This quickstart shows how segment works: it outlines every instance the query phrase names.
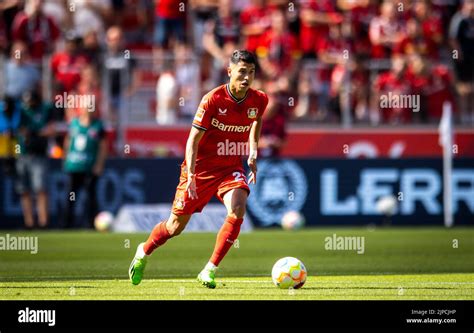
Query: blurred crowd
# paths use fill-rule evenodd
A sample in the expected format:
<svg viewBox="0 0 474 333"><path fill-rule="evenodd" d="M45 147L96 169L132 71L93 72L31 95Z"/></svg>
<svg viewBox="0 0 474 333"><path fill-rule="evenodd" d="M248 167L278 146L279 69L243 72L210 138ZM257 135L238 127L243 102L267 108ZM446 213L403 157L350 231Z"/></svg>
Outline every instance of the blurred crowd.
<svg viewBox="0 0 474 333"><path fill-rule="evenodd" d="M473 116L474 5L472 0L308 0L292 1L269 0L5 0L0 3L0 49L8 59L3 67L5 87L4 99L20 102L23 93L38 89L46 102L55 102L54 97L66 93L95 95L95 112L113 125L119 121L119 107L140 87L140 78L147 75L146 70L137 70L136 55L148 52L154 63L149 70L157 81L155 103L157 124L174 124L177 120L191 117L196 103L204 92L225 81L229 55L235 48L245 48L257 54L260 68L257 85L275 98L274 107L283 109L292 119L311 120L324 123L339 123L344 113L353 123L390 124L422 123L439 120L441 100L451 100L461 122L471 123ZM406 108L379 108L380 95L390 91L394 94L421 95L421 112L415 114ZM78 111L73 108L56 107L56 117L70 121ZM192 103L180 103L180 97ZM107 95L105 104L101 95Z"/></svg>
<svg viewBox="0 0 474 333"><path fill-rule="evenodd" d="M0 48L5 60L2 67L3 85L0 107L0 132L18 124L18 116L26 97L35 92L41 103L51 104L53 120L68 123L81 112L79 103L67 103L69 95L93 96L94 116L103 119L110 128L121 129L137 110L130 109L131 117L123 117L120 110L140 88L142 82L154 79L156 92L150 102L157 125L171 125L191 118L202 94L227 80L228 59L233 49L244 48L258 55L259 69L255 86L267 92L272 100L266 114L269 131L284 136L284 124L289 120L327 124L349 123L374 125L385 124L397 125L439 122L444 101L450 101L458 123L474 124L474 0L302 0L296 1L262 0L5 0L0 3ZM392 96L420 96L418 111L413 113L413 106L395 105L381 106L381 97ZM144 55L152 60L148 67L138 66ZM61 156L59 140L55 151Z"/></svg>

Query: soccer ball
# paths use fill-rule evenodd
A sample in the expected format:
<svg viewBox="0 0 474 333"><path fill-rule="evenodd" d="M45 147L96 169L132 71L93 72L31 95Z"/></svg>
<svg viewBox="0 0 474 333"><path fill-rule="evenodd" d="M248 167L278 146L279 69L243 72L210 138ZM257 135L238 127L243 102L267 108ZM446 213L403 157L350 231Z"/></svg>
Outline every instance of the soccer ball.
<svg viewBox="0 0 474 333"><path fill-rule="evenodd" d="M392 216L395 212L397 208L397 199L396 197L392 195L388 195L388 196L381 197L376 203L376 208L378 212L387 216Z"/></svg>
<svg viewBox="0 0 474 333"><path fill-rule="evenodd" d="M296 258L292 257L285 257L278 260L274 265L272 269L272 279L274 284L281 289L291 289L289 288L297 289L301 288L304 284L306 280L307 274L306 268L302 262Z"/></svg>
<svg viewBox="0 0 474 333"><path fill-rule="evenodd" d="M281 225L283 229L288 230L294 230L299 229L303 227L305 223L305 218L300 212L296 211L287 211L283 216L281 220Z"/></svg>
<svg viewBox="0 0 474 333"><path fill-rule="evenodd" d="M113 214L107 211L103 211L98 214L95 218L94 223L95 229L98 231L105 232L109 231L111 227L114 220Z"/></svg>

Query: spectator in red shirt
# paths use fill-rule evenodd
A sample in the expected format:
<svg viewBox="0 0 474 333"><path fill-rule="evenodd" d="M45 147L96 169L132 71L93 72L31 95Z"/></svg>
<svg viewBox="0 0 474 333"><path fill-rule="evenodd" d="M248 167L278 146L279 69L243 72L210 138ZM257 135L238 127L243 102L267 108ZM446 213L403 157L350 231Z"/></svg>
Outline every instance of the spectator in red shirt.
<svg viewBox="0 0 474 333"><path fill-rule="evenodd" d="M424 36L429 36L437 45L441 45L443 41L444 34L442 22L442 18L441 14L434 9L431 4L428 0L417 0L413 5L413 15L421 24L422 29Z"/></svg>
<svg viewBox="0 0 474 333"><path fill-rule="evenodd" d="M51 69L53 76L54 89L56 93L61 95L65 92L68 93L75 89L81 78L81 71L89 62L88 58L80 52L80 38L73 32L69 32L66 34L65 51L55 53L52 57L51 62Z"/></svg>
<svg viewBox="0 0 474 333"><path fill-rule="evenodd" d="M167 55L165 54L174 48L170 45L170 41L181 44L186 42L185 26L186 22L186 1L182 0L155 0L154 38L153 52L154 54L154 65L157 70L161 71L164 67L164 60Z"/></svg>
<svg viewBox="0 0 474 333"><path fill-rule="evenodd" d="M60 34L59 29L51 18L42 13L43 0L27 0L26 2L24 11L18 13L14 20L12 30L13 39L23 41L28 45L33 62L34 60L37 64L41 64L42 57L53 52L54 50L54 45Z"/></svg>
<svg viewBox="0 0 474 333"><path fill-rule="evenodd" d="M369 37L372 44L372 57L377 59L388 58L391 56L394 45L400 42L403 37L403 27L397 16L395 5L389 1L381 3L380 10L380 15L372 19L369 29Z"/></svg>
<svg viewBox="0 0 474 333"><path fill-rule="evenodd" d="M371 122L374 123L402 124L411 122L413 110L400 102L404 96L413 95L413 89L411 81L407 74L407 67L405 59L400 56L392 56L392 67L390 71L381 74L377 77L373 86L373 92L372 107Z"/></svg>
<svg viewBox="0 0 474 333"><path fill-rule="evenodd" d="M290 84L296 75L301 54L296 37L288 30L287 22L285 14L283 10L274 10L271 14L271 28L265 32L257 49L257 55L263 72L267 79L280 81L279 87L284 91L288 90Z"/></svg>
<svg viewBox="0 0 474 333"><path fill-rule="evenodd" d="M170 37L181 43L185 43L185 12L186 4L184 1L176 0L155 0L155 19L154 42L155 46L159 48L165 49L169 48Z"/></svg>
<svg viewBox="0 0 474 333"><path fill-rule="evenodd" d="M143 48L147 44L151 44L151 39L147 38L150 34L148 29L153 21L153 14L154 6L152 1L144 0L122 0L118 1L113 1L112 4L114 8L114 24L122 27L124 31L124 36L127 44L126 47L134 48L139 47Z"/></svg>
<svg viewBox="0 0 474 333"><path fill-rule="evenodd" d="M428 58L433 59L438 59L438 49L436 43L432 40L431 35L427 35L423 33L422 26L416 19L412 18L407 21L406 26L407 32L405 37L398 43L394 47L394 53L406 55L412 55L416 53Z"/></svg>
<svg viewBox="0 0 474 333"><path fill-rule="evenodd" d="M434 64L428 59L418 54L409 57L409 72L415 93L421 95L421 114L422 120L432 122L438 123L442 115L443 106L444 102L450 102L454 111L456 111L454 87L453 79L447 67L440 64L438 65Z"/></svg>
<svg viewBox="0 0 474 333"><path fill-rule="evenodd" d="M242 11L240 15L240 19L242 27L241 32L245 39L244 43L245 47L244 48L249 51L255 53L256 50L259 44L259 41L264 32L270 27L270 19L268 11L265 5L265 0L252 0L251 5Z"/></svg>
<svg viewBox="0 0 474 333"><path fill-rule="evenodd" d="M315 58L316 54L315 53L314 45L320 45L321 40L325 38L329 31L328 25L331 23L340 23L342 20L342 16L335 11L334 1L328 0L301 0L300 24L300 45L304 58Z"/></svg>
<svg viewBox="0 0 474 333"><path fill-rule="evenodd" d="M279 157L282 149L286 141L287 133L287 123L288 117L291 111L288 101L288 96L279 92L279 88L275 86L274 82L270 81L266 83L265 91L268 97L268 104L265 112L263 116L263 123L259 143L259 156L267 158L272 158Z"/></svg>

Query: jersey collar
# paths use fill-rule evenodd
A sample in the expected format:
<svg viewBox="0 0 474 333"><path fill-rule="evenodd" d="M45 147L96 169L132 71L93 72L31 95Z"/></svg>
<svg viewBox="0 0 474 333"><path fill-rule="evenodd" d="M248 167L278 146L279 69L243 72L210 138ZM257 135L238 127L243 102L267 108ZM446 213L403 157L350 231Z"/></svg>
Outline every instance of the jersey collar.
<svg viewBox="0 0 474 333"><path fill-rule="evenodd" d="M242 103L246 98L248 95L248 91L249 93L250 87L247 91L244 97L241 99L240 100L235 97L231 92L230 89L229 84L226 84L226 90L228 94L231 98L232 100L238 104Z"/></svg>

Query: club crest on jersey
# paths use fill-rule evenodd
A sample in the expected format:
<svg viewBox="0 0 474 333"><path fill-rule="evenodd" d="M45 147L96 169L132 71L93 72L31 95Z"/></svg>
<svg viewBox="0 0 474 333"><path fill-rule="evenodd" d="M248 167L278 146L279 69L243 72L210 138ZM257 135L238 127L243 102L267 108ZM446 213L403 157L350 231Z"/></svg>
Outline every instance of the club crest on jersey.
<svg viewBox="0 0 474 333"><path fill-rule="evenodd" d="M203 108L199 107L196 113L195 118L196 121L202 121L203 119L203 117L206 111Z"/></svg>
<svg viewBox="0 0 474 333"><path fill-rule="evenodd" d="M249 108L247 112L248 116L248 118L253 119L255 119L257 116L258 112L258 108Z"/></svg>

